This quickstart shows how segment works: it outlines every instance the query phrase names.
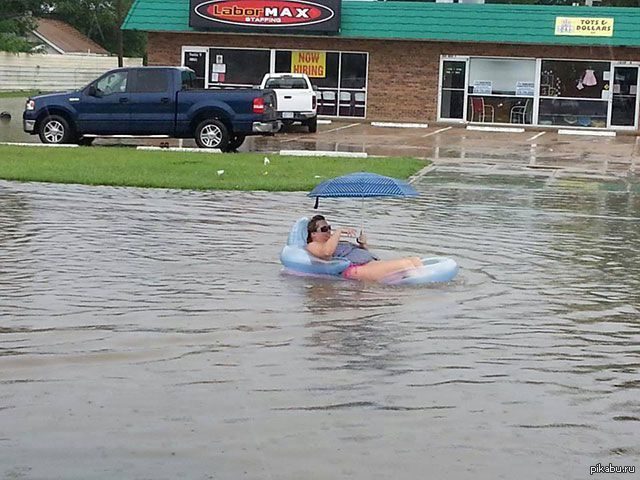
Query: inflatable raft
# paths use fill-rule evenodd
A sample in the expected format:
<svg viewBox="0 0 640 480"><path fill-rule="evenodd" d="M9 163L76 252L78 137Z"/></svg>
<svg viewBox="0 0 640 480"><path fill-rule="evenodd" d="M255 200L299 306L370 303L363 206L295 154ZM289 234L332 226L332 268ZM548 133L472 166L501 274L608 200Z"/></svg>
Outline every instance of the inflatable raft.
<svg viewBox="0 0 640 480"><path fill-rule="evenodd" d="M309 219L305 217L298 220L291 229L286 244L281 253L280 259L286 273L298 275L343 278L341 274L350 264L349 260L338 258L327 260L323 260L309 254L306 249L307 241L307 227ZM423 267L406 271L397 272L386 277L381 283L395 285L417 285L438 282L447 282L453 280L458 271L458 265L453 259L442 257L422 257Z"/></svg>

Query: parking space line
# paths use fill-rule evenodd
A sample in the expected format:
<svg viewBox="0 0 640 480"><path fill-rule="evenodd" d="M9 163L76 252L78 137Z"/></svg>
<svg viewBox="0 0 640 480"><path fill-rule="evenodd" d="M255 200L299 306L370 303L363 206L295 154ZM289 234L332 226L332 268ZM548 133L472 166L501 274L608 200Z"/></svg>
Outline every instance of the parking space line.
<svg viewBox="0 0 640 480"><path fill-rule="evenodd" d="M532 141L540 137L546 133L547 132L539 132L539 133L529 138L527 141Z"/></svg>
<svg viewBox="0 0 640 480"><path fill-rule="evenodd" d="M344 126L343 126L328 130L319 132L317 133L328 133L337 131L349 128L360 125L360 123L355 123Z"/></svg>
<svg viewBox="0 0 640 480"><path fill-rule="evenodd" d="M449 130L453 128L454 127L451 126L443 128L437 130L433 132L428 133L422 136L421 137L421 138L425 138L430 136L433 135Z"/></svg>
<svg viewBox="0 0 640 480"><path fill-rule="evenodd" d="M362 124L358 122L359 123L348 124L350 125L344 125L340 127L334 128L329 130L316 132L319 134L334 132L345 129L360 125ZM300 135L293 138L285 139L286 140L281 140L281 143L286 143L295 141L300 140L306 138L306 135Z"/></svg>

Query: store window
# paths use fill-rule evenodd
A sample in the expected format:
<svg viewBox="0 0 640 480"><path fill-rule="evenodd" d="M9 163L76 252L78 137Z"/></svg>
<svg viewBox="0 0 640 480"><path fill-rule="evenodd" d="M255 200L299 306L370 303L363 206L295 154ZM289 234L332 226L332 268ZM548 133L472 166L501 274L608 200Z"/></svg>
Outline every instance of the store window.
<svg viewBox="0 0 640 480"><path fill-rule="evenodd" d="M535 76L536 63L534 59L523 59L471 58L469 64L468 103L467 120L473 122L506 123L531 124L533 115L533 100L535 92Z"/></svg>
<svg viewBox="0 0 640 480"><path fill-rule="evenodd" d="M227 48L183 47L183 65L191 68L196 72L197 85L208 88L226 88L251 87L260 84L265 74L270 72L272 61L275 73L290 73L296 71L301 71L309 76L313 85L318 88L317 101L319 115L354 117L366 117L368 62L368 54L355 52L329 52L314 50L282 50L264 49L260 50Z"/></svg>
<svg viewBox="0 0 640 480"><path fill-rule="evenodd" d="M270 72L270 58L271 54L270 50L227 49L219 48L211 48L209 52L209 64L210 68L209 77L209 86L221 88L228 87L250 87L259 84L266 73Z"/></svg>
<svg viewBox="0 0 640 480"><path fill-rule="evenodd" d="M364 90L366 88L367 66L367 58L366 54L354 53L342 53L341 64L340 87L347 89L360 89Z"/></svg>
<svg viewBox="0 0 640 480"><path fill-rule="evenodd" d="M312 84L318 87L318 114L330 116L362 117L366 116L367 53L309 51L304 53L311 57L320 54L322 68L312 69L309 74ZM277 50L275 61L275 72L292 72L297 64L296 57L300 51Z"/></svg>
<svg viewBox="0 0 640 480"><path fill-rule="evenodd" d="M607 121L611 62L572 61L558 60L543 60L541 64L540 84L539 125L573 126L580 127L606 127Z"/></svg>

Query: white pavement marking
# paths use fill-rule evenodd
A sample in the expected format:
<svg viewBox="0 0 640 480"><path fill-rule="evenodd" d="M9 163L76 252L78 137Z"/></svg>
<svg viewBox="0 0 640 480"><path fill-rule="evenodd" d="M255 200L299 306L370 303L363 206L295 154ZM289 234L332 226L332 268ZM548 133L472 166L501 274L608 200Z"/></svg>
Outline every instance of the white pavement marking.
<svg viewBox="0 0 640 480"><path fill-rule="evenodd" d="M371 122L371 125L377 127L381 127L404 128L428 128L428 123L408 123L386 122Z"/></svg>
<svg viewBox="0 0 640 480"><path fill-rule="evenodd" d="M539 132L539 133L529 138L527 141L532 141L540 137L546 133L547 132Z"/></svg>
<svg viewBox="0 0 640 480"><path fill-rule="evenodd" d="M515 133L522 133L526 130L524 128L506 127L496 127L482 126L470 125L466 127L467 130L478 131L502 132Z"/></svg>
<svg viewBox="0 0 640 480"><path fill-rule="evenodd" d="M38 147L64 148L76 148L80 146L76 144L41 144L37 143L15 142L0 142L0 145L15 146Z"/></svg>
<svg viewBox="0 0 640 480"><path fill-rule="evenodd" d="M193 148L189 148L171 147L166 148L154 146L136 146L136 150L157 151L185 152L198 153L223 153L220 149Z"/></svg>
<svg viewBox="0 0 640 480"><path fill-rule="evenodd" d="M421 138L425 138L448 130L454 128L450 126L448 127L442 128L437 130L433 132L428 133L422 136Z"/></svg>
<svg viewBox="0 0 640 480"><path fill-rule="evenodd" d="M91 138L127 138L125 139L134 138L155 138L153 139L162 138L170 138L170 135L133 135L127 134L107 135L87 134L82 137Z"/></svg>
<svg viewBox="0 0 640 480"><path fill-rule="evenodd" d="M283 156L307 156L330 157L344 157L363 158L367 158L367 153L363 152L352 152L330 151L301 150L300 150L282 150L278 153Z"/></svg>
<svg viewBox="0 0 640 480"><path fill-rule="evenodd" d="M321 134L329 133L349 128L360 125L360 123L355 123L347 125L324 131L320 131L316 133ZM296 136L296 137L288 139L283 140L282 139L280 143L286 143L298 140L305 138L305 136Z"/></svg>
<svg viewBox="0 0 640 480"><path fill-rule="evenodd" d="M572 135L595 136L602 136L615 137L617 132L613 131L605 131L583 130L559 129L558 132L559 135Z"/></svg>
<svg viewBox="0 0 640 480"><path fill-rule="evenodd" d="M408 183L413 183L417 180L424 176L431 171L435 170L437 168L435 164L432 164L425 167L409 178Z"/></svg>
<svg viewBox="0 0 640 480"><path fill-rule="evenodd" d="M319 132L317 132L321 134L325 133L328 133L345 129L360 125L360 123L354 123L344 126L343 126L328 130Z"/></svg>

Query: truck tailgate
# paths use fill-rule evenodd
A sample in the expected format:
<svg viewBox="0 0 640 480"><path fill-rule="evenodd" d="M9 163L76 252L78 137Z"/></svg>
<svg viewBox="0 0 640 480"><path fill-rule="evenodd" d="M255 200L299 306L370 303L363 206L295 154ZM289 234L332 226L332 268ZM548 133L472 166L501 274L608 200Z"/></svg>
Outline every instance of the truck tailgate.
<svg viewBox="0 0 640 480"><path fill-rule="evenodd" d="M308 91L304 90L286 89L275 89L277 97L277 110L280 112L293 112L312 111L312 94Z"/></svg>

